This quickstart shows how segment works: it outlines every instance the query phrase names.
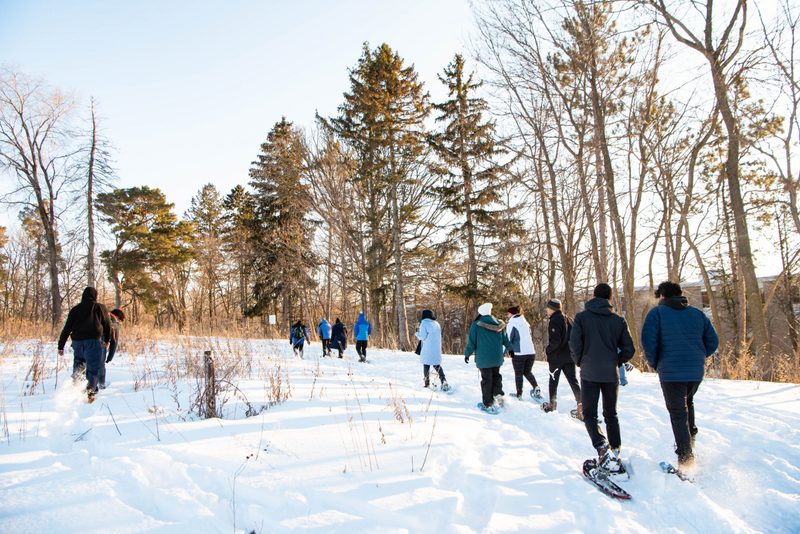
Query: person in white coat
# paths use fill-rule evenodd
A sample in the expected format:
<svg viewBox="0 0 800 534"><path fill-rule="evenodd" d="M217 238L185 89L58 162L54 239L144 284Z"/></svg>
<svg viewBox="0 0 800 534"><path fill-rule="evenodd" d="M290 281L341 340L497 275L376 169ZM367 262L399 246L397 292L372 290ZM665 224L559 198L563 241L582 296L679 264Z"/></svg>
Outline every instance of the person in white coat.
<svg viewBox="0 0 800 534"><path fill-rule="evenodd" d="M424 310L418 331L416 333L416 337L420 340L416 351L420 356L420 360L423 365L424 383L424 387L430 387L430 368L433 367L438 373L441 384L441 389L445 391L449 390L449 386L446 380L444 371L441 365L442 359L442 344L441 327L431 310Z"/></svg>
<svg viewBox="0 0 800 534"><path fill-rule="evenodd" d="M536 353L529 324L518 306L513 306L507 309L508 318L506 326L506 332L512 346L510 353L515 374L516 392L516 397L521 398L523 390L523 376L532 386L531 396L536 400L542 400L541 390L532 371L533 364L535 360Z"/></svg>

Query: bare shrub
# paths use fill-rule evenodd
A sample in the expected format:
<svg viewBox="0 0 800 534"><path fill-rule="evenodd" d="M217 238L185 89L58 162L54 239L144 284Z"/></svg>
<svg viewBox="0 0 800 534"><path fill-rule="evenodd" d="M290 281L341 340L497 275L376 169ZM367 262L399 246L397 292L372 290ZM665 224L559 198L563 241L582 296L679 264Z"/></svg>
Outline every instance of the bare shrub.
<svg viewBox="0 0 800 534"><path fill-rule="evenodd" d="M33 358L25 379L23 383L23 387L22 396L26 396L35 395L40 385L43 393L44 389L42 383L46 374L46 359L43 354L43 347L41 342L37 342L33 354Z"/></svg>

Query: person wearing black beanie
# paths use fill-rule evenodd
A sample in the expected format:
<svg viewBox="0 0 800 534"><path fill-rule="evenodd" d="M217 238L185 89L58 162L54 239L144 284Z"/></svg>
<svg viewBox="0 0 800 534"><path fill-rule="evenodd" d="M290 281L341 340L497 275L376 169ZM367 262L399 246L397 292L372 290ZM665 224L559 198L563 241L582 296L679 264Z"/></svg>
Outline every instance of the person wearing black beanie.
<svg viewBox="0 0 800 534"><path fill-rule="evenodd" d="M542 409L546 412L551 412L557 410L557 390L561 374L565 375L577 404L576 415L582 419L581 391L576 375L576 367L571 357L568 343L573 323L571 318L561 312L561 301L557 299L549 299L546 305L546 312L549 318L548 323L548 343L545 350L549 367L549 401L542 403Z"/></svg>

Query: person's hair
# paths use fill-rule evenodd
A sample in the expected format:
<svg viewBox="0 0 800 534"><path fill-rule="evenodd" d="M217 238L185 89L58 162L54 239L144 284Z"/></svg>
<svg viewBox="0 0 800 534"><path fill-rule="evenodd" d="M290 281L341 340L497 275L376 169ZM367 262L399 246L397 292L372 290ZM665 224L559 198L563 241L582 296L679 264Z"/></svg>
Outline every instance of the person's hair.
<svg viewBox="0 0 800 534"><path fill-rule="evenodd" d="M670 281L666 281L659 284L658 288L656 289L655 294L656 298L660 298L662 297L667 298L674 297L682 295L682 290L679 284Z"/></svg>
<svg viewBox="0 0 800 534"><path fill-rule="evenodd" d="M612 293L612 289L608 284L604 283L599 283L594 289L593 293L594 297L598 298L607 299L607 300L611 299Z"/></svg>
<svg viewBox="0 0 800 534"><path fill-rule="evenodd" d="M125 316L124 312L120 309L118 308L114 308L110 313L110 314L115 316L119 321L123 321L125 320Z"/></svg>

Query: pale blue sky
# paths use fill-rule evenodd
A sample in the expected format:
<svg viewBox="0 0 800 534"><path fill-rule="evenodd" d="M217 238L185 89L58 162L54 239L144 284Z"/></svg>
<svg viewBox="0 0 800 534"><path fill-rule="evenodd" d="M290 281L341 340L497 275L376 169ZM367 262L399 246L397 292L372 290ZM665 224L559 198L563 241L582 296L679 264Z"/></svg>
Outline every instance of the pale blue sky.
<svg viewBox="0 0 800 534"><path fill-rule="evenodd" d="M374 47L385 41L414 65L434 97L443 93L436 76L458 51L464 51L473 25L468 0L341 1L304 0L292 1L106 1L0 0L0 62L72 93L86 106L91 95L97 99L106 133L116 147L121 186L145 184L162 188L181 214L203 183L214 182L224 195L237 183L246 183L248 169L269 129L283 115L303 128L312 126L317 109L323 115L334 114L348 85L348 69L356 64L364 40Z"/></svg>

